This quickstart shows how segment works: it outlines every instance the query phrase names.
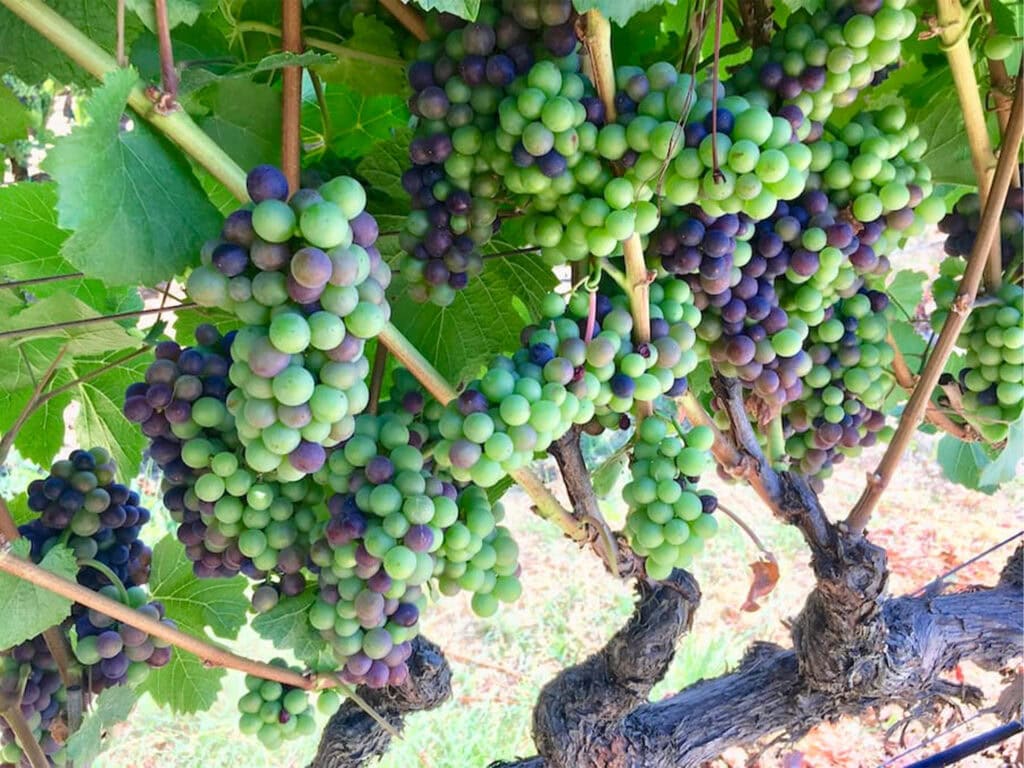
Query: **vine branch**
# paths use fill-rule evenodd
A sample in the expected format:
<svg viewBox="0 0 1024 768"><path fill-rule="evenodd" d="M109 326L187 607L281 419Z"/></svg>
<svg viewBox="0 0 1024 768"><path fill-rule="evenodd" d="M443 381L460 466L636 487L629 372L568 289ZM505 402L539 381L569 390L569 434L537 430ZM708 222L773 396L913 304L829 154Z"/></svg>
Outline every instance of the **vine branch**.
<svg viewBox="0 0 1024 768"><path fill-rule="evenodd" d="M0 715L7 723L28 760L31 768L46 768L50 767L50 762L33 733L20 708L20 704L16 704L3 711Z"/></svg>
<svg viewBox="0 0 1024 768"><path fill-rule="evenodd" d="M370 413L376 415L378 411L384 377L387 369L388 355L388 350L385 345L379 344L376 349L374 357L369 389L369 400L368 409Z"/></svg>
<svg viewBox="0 0 1024 768"><path fill-rule="evenodd" d="M398 20L400 24L421 41L429 40L429 34L423 17L412 7L399 0L380 0L380 4L392 15Z"/></svg>
<svg viewBox="0 0 1024 768"><path fill-rule="evenodd" d="M174 62L173 49L168 18L167 0L154 0L154 13L157 29L158 45L161 70L162 93L159 108L163 111L170 111L178 108L176 101L178 92L179 78Z"/></svg>
<svg viewBox="0 0 1024 768"><path fill-rule="evenodd" d="M292 194L300 188L301 153L300 122L302 66L290 66L283 69L281 99L282 104L281 129L281 151L282 171L287 179ZM286 52L297 54L302 53L302 0L282 0L282 49Z"/></svg>
<svg viewBox="0 0 1024 768"><path fill-rule="evenodd" d="M975 301L993 242L997 242L1002 210L1017 161L1017 156L1024 132L1024 78L1017 87L1007 131L988 199L984 206L977 236L955 299L935 345L900 419L896 432L876 470L871 474L860 498L845 521L853 533L863 532L878 501L891 479L913 434L921 422L935 387Z"/></svg>

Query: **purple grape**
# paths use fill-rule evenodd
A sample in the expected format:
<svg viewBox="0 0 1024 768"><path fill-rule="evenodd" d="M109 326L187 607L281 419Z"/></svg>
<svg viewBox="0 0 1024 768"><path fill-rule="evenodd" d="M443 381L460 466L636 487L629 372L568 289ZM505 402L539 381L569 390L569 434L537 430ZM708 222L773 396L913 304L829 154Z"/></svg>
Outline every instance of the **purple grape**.
<svg viewBox="0 0 1024 768"><path fill-rule="evenodd" d="M248 173L246 181L247 190L252 201L256 203L266 200L273 199L284 201L288 199L289 187L287 179L281 171L272 165L261 165L254 168Z"/></svg>

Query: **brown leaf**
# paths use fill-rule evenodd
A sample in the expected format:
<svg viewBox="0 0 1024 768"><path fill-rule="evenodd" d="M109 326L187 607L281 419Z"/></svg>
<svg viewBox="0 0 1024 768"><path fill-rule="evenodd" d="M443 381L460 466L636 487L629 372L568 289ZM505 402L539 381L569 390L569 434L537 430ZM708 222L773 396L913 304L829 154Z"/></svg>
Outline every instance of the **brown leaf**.
<svg viewBox="0 0 1024 768"><path fill-rule="evenodd" d="M742 611L753 612L759 610L761 606L756 601L769 595L775 588L780 577L778 565L774 558L769 557L750 564L753 573L753 577L746 600L741 607Z"/></svg>

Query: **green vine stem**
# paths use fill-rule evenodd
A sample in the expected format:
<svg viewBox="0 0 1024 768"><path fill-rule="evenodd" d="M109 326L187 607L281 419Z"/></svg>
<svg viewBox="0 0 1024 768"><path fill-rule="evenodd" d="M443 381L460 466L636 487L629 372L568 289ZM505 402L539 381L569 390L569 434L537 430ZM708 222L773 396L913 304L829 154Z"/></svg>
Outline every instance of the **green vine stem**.
<svg viewBox="0 0 1024 768"><path fill-rule="evenodd" d="M785 439L781 413L772 418L768 424L767 439L768 437L767 452L767 456L773 467L777 470L784 469L784 458L786 454Z"/></svg>
<svg viewBox="0 0 1024 768"><path fill-rule="evenodd" d="M901 417L896 432L876 470L868 478L868 482L860 498L846 519L846 524L855 535L863 532L879 499L889 483L914 433L924 417L928 403L965 322L974 304L993 242L997 242L1002 211L1014 171L1024 131L1024 79L1018 84L1002 149L996 168L988 200L984 207L976 239L956 297L934 347L924 367Z"/></svg>
<svg viewBox="0 0 1024 768"><path fill-rule="evenodd" d="M960 103L981 203L985 205L989 195L996 161L987 128L985 112L971 54L969 37L970 16L961 5L960 0L936 0L937 18L941 31L941 38ZM997 238L991 247L984 276L984 285L990 291L997 289L1002 280L999 242Z"/></svg>
<svg viewBox="0 0 1024 768"><path fill-rule="evenodd" d="M79 568L88 567L100 572L117 590L121 598L122 603L129 604L129 596L126 588L124 584L110 568L98 560L86 558L77 561Z"/></svg>
<svg viewBox="0 0 1024 768"><path fill-rule="evenodd" d="M207 136L182 109L162 115L145 92L145 83L140 79L129 93L128 102L131 108L183 149L201 166L207 170L237 197L247 200L245 174L229 155ZM107 74L118 69L117 60L41 0L0 0L0 2L94 77L101 79Z"/></svg>
<svg viewBox="0 0 1024 768"><path fill-rule="evenodd" d="M398 59L355 49L320 38L303 35L302 39L306 45L332 54L337 57L368 62L374 64L392 67L404 67L404 62ZM242 33L261 33L278 38L284 37L282 29L271 24L257 21L241 21L235 27L236 31Z"/></svg>
<svg viewBox="0 0 1024 768"><path fill-rule="evenodd" d="M20 706L17 704L0 713L0 718L6 721L11 730L14 734L17 742L28 759L31 768L48 768L50 762L39 743L35 738L32 730L21 711Z"/></svg>

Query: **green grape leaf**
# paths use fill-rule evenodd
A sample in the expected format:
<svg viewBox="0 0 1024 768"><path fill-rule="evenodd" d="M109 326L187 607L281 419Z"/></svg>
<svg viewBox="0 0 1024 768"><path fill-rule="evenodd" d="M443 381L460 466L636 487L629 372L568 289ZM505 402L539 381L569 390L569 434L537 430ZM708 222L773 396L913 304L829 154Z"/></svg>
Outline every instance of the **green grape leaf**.
<svg viewBox="0 0 1024 768"><path fill-rule="evenodd" d="M927 279L927 275L924 271L908 270L900 270L894 274L886 290L889 296L897 316L905 319L914 317L915 311L922 300L924 291L924 283Z"/></svg>
<svg viewBox="0 0 1024 768"><path fill-rule="evenodd" d="M137 701L137 693L130 686L116 686L102 691L96 699L91 702L89 714L85 717L79 729L70 736L66 743L67 757L77 765L91 765L97 756L103 752L105 746L103 738L104 733L116 725L127 720Z"/></svg>
<svg viewBox="0 0 1024 768"><path fill-rule="evenodd" d="M109 450L124 477L134 477L138 471L147 441L138 426L127 421L122 412L125 388L132 383L142 380L148 363L144 355L103 372L79 384L72 392L79 405L78 415L74 425L75 437L82 445L101 446ZM57 377L55 384L68 383L91 374L104 365L125 355L128 350L122 349L103 357L90 360L76 359L73 365Z"/></svg>
<svg viewBox="0 0 1024 768"><path fill-rule="evenodd" d="M415 0L416 4L427 11L434 10L441 12L450 13L464 19L475 20L480 8L480 0Z"/></svg>
<svg viewBox="0 0 1024 768"><path fill-rule="evenodd" d="M353 33L345 40L344 47L354 53L340 57L331 63L316 68L317 74L327 83L342 83L365 95L384 94L402 94L408 91L404 64L395 36L394 30L380 19L372 15L358 14L353 18ZM370 55L364 57L355 51Z"/></svg>
<svg viewBox="0 0 1024 768"><path fill-rule="evenodd" d="M280 93L267 85L240 79L225 79L202 91L197 100L211 111L199 121L199 126L245 170L260 164L278 162L280 155L281 127Z"/></svg>
<svg viewBox="0 0 1024 768"><path fill-rule="evenodd" d="M65 435L64 410L72 400L69 392L54 397L41 406L36 408L20 429L15 439L15 447L22 456L42 467L49 467L54 457L64 444ZM0 432L6 433L12 426L33 395L35 388L28 387L17 390L0 392Z"/></svg>
<svg viewBox="0 0 1024 768"><path fill-rule="evenodd" d="M403 129L391 140L377 143L357 164L357 174L367 182L372 193L380 193L396 201L408 201L408 196L401 184L401 177L409 162L407 148L412 133Z"/></svg>
<svg viewBox="0 0 1024 768"><path fill-rule="evenodd" d="M406 336L438 369L449 381L456 382L476 375L498 352L517 348L523 322L512 302L512 297L518 297L535 317L539 310L540 301L557 284L554 274L536 255L526 253L500 258L488 259L483 272L470 280L468 286L457 293L453 304L443 308L430 303L420 304L407 299L393 302L393 322ZM509 248L507 243L492 241L495 250Z"/></svg>
<svg viewBox="0 0 1024 768"><path fill-rule="evenodd" d="M122 69L107 75L103 86L93 91L84 108L91 120L55 142L43 165L58 183L58 221L62 228L74 230L61 252L65 259L86 274L113 285L155 284L182 272L195 258L202 242L219 229L220 217L207 199L180 152L139 120L128 130L121 129L121 119L129 92L138 80L134 69Z"/></svg>
<svg viewBox="0 0 1024 768"><path fill-rule="evenodd" d="M223 334L236 329L240 326L240 322L234 314L213 308L196 308L176 316L173 331L173 337L182 347L195 345L195 329L201 324L210 324L214 326Z"/></svg>
<svg viewBox="0 0 1024 768"><path fill-rule="evenodd" d="M205 639L207 626L219 637L234 639L245 622L248 603L244 595L245 579L241 577L203 580L196 578L182 547L172 536L166 536L154 546L150 584L151 596L165 605L168 617L174 620L182 631ZM172 653L170 662L164 667L152 670L139 689L150 694L156 703L179 713L191 713L209 710L216 701L226 669L208 668L196 656L176 648Z"/></svg>
<svg viewBox="0 0 1024 768"><path fill-rule="evenodd" d="M54 593L7 573L0 573L0 614L4 619L0 624L0 650L12 647L38 635L50 627L58 624L70 615L71 601ZM78 570L74 552L60 543L50 549L39 564L42 568L74 582ZM28 560L30 548L28 540L20 539L11 544L13 554Z"/></svg>
<svg viewBox="0 0 1024 768"><path fill-rule="evenodd" d="M63 83L86 82L92 79L69 58L5 7L0 6L0 71L11 70L24 82L43 82L49 75ZM105 50L114 51L116 35L116 0L48 0L47 6L58 13L75 28ZM132 16L126 19L125 39L129 46L141 30L139 22Z"/></svg>
<svg viewBox="0 0 1024 768"><path fill-rule="evenodd" d="M196 76L197 69L215 75L228 71L237 60L231 51L225 32L208 16L202 16L191 26L180 26L172 31L172 45L177 62L188 62L188 66L183 66L181 74L186 87ZM161 74L158 42L154 33L145 30L135 41L130 51L129 60L138 70L145 81L157 81ZM185 92L179 84L179 95Z"/></svg>
<svg viewBox="0 0 1024 768"><path fill-rule="evenodd" d="M334 55L310 51L301 53L281 52L270 54L257 61L251 62L239 62L227 69L220 67L191 67L183 72L179 93L189 94L216 83L232 80L251 82L253 77L261 73L270 72L292 66L302 67L325 66L338 60Z"/></svg>
<svg viewBox="0 0 1024 768"><path fill-rule="evenodd" d="M297 659L316 670L331 669L337 666L333 659L327 646L317 630L309 623L308 610L316 598L316 586L310 586L301 595L282 599L273 609L256 617L252 622L252 629L265 639L270 641L275 648L292 651Z"/></svg>
<svg viewBox="0 0 1024 768"><path fill-rule="evenodd" d="M397 130L407 125L410 113L402 96L384 94L367 96L341 83L329 83L324 86L324 101L327 113L329 134L325 134L323 115L317 101L305 101L302 111L302 140L306 149L305 162L314 163L328 151L344 158L358 158L367 154L378 141L393 141Z"/></svg>
<svg viewBox="0 0 1024 768"><path fill-rule="evenodd" d="M8 509L11 514L15 526L20 526L37 518L39 514L29 509L27 501L27 492L23 491L8 502Z"/></svg>
<svg viewBox="0 0 1024 768"><path fill-rule="evenodd" d="M166 0L168 26L172 29L181 24L190 25L195 23L200 15L208 12L217 6L216 0ZM156 31L156 19L154 11L154 4L148 0L127 0L126 4L129 9L133 11L150 31Z"/></svg>
<svg viewBox="0 0 1024 768"><path fill-rule="evenodd" d="M955 92L947 90L924 106L908 110L908 124L918 124L922 138L927 142L928 148L921 159L932 171L935 184L945 183L973 185L975 181L962 113Z"/></svg>
<svg viewBox="0 0 1024 768"><path fill-rule="evenodd" d="M137 339L124 327L113 321L101 321L58 327L49 327L58 324L75 323L79 321L102 317L100 313L84 302L67 293L57 293L29 304L21 311L12 316L0 319L0 331L7 332L32 330L31 335L6 341L3 346L12 345L17 346L21 343L46 338L58 339L65 343L67 354L73 356L102 354L112 349L122 349L136 343Z"/></svg>
<svg viewBox="0 0 1024 768"><path fill-rule="evenodd" d="M945 476L950 480L968 488L988 494L994 493L997 487L995 484L982 485L982 471L989 463L989 458L979 443L961 441L950 435L944 435L939 442L937 452L937 460Z"/></svg>
<svg viewBox="0 0 1024 768"><path fill-rule="evenodd" d="M1024 418L1010 425L1007 439L1004 446L1001 450L986 450L989 460L988 464L982 467L979 477L979 484L984 487L989 486L998 487L1018 476L1018 470L1024 451Z"/></svg>
<svg viewBox="0 0 1024 768"><path fill-rule="evenodd" d="M0 145L7 144L26 137L28 129L32 124L31 116L25 107L8 87L0 83Z"/></svg>
<svg viewBox="0 0 1024 768"><path fill-rule="evenodd" d="M16 280L71 273L77 271L60 256L60 249L69 234L58 227L56 214L57 194L56 184L50 183L22 182L0 187L0 229L5 233L0 242L0 274L6 280Z"/></svg>
<svg viewBox="0 0 1024 768"><path fill-rule="evenodd" d="M664 4L674 5L677 0L573 0L573 5L578 12L582 13L592 10L598 10L611 21L619 25L624 25L632 18L638 14Z"/></svg>

